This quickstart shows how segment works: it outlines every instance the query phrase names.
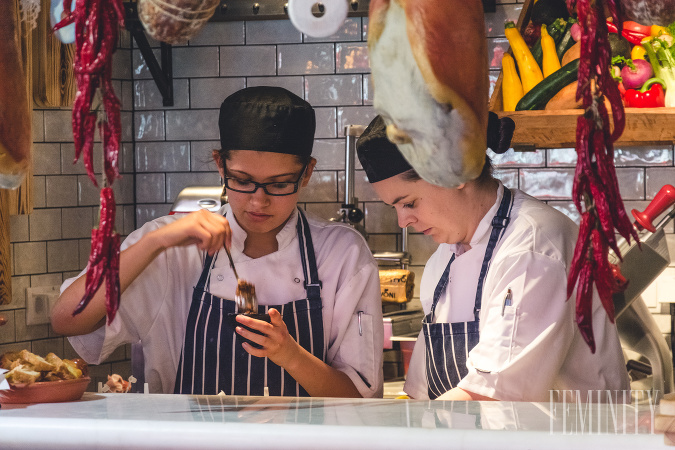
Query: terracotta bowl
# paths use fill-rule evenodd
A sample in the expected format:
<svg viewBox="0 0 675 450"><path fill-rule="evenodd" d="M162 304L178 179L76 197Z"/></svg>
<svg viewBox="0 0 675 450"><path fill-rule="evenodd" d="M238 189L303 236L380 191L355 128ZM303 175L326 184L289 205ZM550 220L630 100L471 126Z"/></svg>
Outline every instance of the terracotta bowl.
<svg viewBox="0 0 675 450"><path fill-rule="evenodd" d="M82 396L91 380L90 376L77 379L57 381L39 382L28 385L13 385L10 390L4 390L0 391L0 404L15 404L48 403L65 402L79 400Z"/></svg>

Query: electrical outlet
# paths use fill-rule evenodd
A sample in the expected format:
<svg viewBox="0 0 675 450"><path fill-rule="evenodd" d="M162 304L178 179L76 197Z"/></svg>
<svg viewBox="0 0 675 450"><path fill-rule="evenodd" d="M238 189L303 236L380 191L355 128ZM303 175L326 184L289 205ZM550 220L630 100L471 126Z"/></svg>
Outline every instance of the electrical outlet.
<svg viewBox="0 0 675 450"><path fill-rule="evenodd" d="M26 325L34 325L49 324L51 308L59 297L59 286L48 286L46 287L32 287L26 289Z"/></svg>

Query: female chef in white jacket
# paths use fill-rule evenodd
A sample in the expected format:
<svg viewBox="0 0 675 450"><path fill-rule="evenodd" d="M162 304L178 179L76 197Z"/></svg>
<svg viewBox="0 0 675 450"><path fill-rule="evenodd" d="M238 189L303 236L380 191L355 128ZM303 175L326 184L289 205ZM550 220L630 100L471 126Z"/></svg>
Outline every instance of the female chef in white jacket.
<svg viewBox="0 0 675 450"><path fill-rule="evenodd" d="M373 187L382 200L396 209L400 227L413 227L441 244L426 264L421 283L420 298L426 315L421 332L414 348L404 389L413 398L476 400L549 401L550 397L560 398L554 390L580 390L585 399L588 390L629 390L627 374L616 330L607 317L596 295L594 299L593 324L597 351L592 354L575 325L575 301L567 301L566 288L568 267L573 255L577 233L577 226L562 213L516 189L508 189L491 175L491 164L487 156L484 171L478 178L453 189L438 187L420 179L395 146L388 141L383 120L378 115L357 142L359 158Z"/></svg>
<svg viewBox="0 0 675 450"><path fill-rule="evenodd" d="M71 316L84 291L84 276L66 281L52 315L54 331L71 336L70 343L87 362L98 364L121 344L141 341L145 360L145 381L149 383L151 392L205 394L263 395L266 387L270 395L374 397L382 394L382 334L381 304L377 266L363 238L352 227L315 218L297 208L299 192L307 186L317 160L311 157L315 126L315 112L308 103L284 89L271 87L247 88L228 97L221 106L219 123L222 149L214 154L230 201L217 213L201 211L182 217L175 215L155 219L130 235L122 246L120 269L122 295L120 309L110 326L104 326L105 296L102 288L81 315ZM230 247L239 277L255 285L260 313L269 313L271 323L240 316L231 321L236 309L234 299L237 282L222 245ZM241 325L255 329L263 335L253 333Z"/></svg>

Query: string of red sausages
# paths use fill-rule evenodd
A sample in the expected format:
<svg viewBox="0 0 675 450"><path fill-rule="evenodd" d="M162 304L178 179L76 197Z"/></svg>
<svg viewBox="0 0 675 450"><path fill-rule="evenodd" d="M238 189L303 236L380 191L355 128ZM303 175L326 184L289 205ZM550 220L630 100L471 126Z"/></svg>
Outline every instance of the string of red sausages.
<svg viewBox="0 0 675 450"><path fill-rule="evenodd" d="M578 76L577 100L583 98L584 114L578 117L576 135L577 162L573 190L573 201L581 216L579 235L568 277L568 298L577 286L576 321L582 336L594 353L595 349L592 322L593 285L597 289L601 302L611 321L615 320L612 294L621 288L615 280L608 256L610 248L621 258L617 243L615 230L629 242L631 238L638 240L637 233L627 215L620 195L614 164L614 151L613 144L621 135L625 126L625 115L619 90L609 71L611 56L604 10L606 6L616 24L621 24L619 5L616 0L567 0L569 11L576 9L579 23L582 27L580 61ZM602 97L608 98L612 111L612 123ZM614 129L610 134L611 123Z"/></svg>
<svg viewBox="0 0 675 450"><path fill-rule="evenodd" d="M53 31L74 23L76 49L74 67L77 89L72 112L72 123L75 152L74 164L81 156L88 175L94 185L98 187L93 165L93 153L95 134L97 127L103 144L104 176L103 187L100 192L100 218L98 227L92 230L92 243L87 268L85 293L73 315L79 314L87 305L102 284L104 277L106 281L106 309L108 325L113 321L119 305L119 236L114 230L116 205L111 187L116 178L120 178L118 162L121 137L120 103L115 94L112 84L112 58L118 41L119 27L124 27L124 10L121 0L77 0L75 8L62 21L55 25ZM64 0L64 11L71 11L72 0ZM100 97L101 106L92 104Z"/></svg>

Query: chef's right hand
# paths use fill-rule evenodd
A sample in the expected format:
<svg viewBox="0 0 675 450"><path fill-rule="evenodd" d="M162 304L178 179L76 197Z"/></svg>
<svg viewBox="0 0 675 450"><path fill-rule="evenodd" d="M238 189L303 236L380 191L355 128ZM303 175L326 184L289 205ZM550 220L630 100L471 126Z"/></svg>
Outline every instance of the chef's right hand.
<svg viewBox="0 0 675 450"><path fill-rule="evenodd" d="M201 250L206 250L210 256L219 251L225 245L229 248L231 245L231 229L227 220L223 215L211 213L205 210L199 210L184 217L153 232L153 239L164 249L179 246L196 245Z"/></svg>

